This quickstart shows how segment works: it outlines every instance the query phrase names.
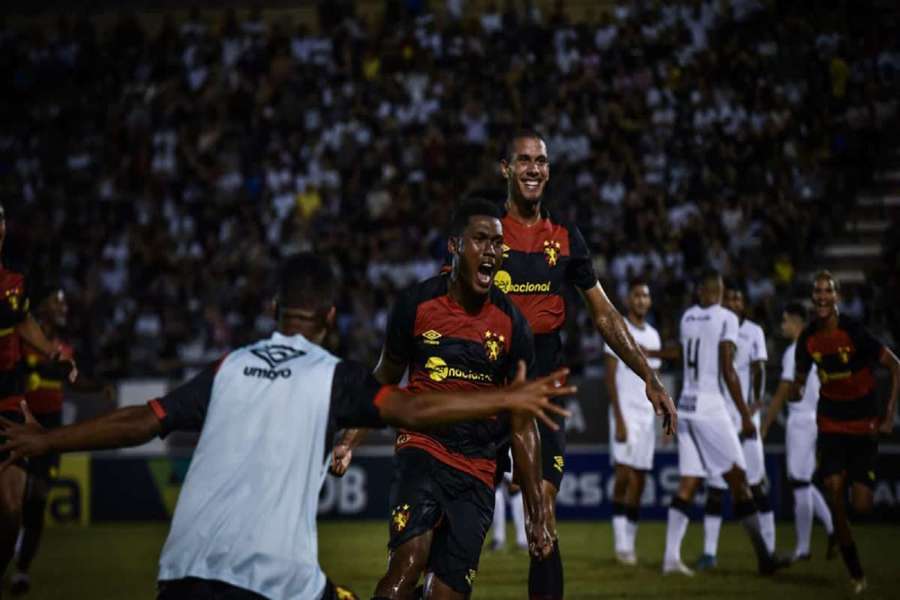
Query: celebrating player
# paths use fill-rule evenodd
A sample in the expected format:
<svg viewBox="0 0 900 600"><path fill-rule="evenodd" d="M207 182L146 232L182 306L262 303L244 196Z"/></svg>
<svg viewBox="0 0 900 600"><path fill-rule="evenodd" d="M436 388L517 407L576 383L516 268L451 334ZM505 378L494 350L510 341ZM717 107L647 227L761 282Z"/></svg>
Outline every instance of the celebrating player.
<svg viewBox="0 0 900 600"><path fill-rule="evenodd" d="M281 272L277 308L278 330L272 336L232 352L174 391L143 406L127 407L86 422L44 431L27 410L24 426L0 418L8 440L1 449L11 454L4 467L23 457L59 452L137 445L179 429L202 432L176 506L171 529L160 558L159 593L160 600L216 597L241 599L276 598L320 598L332 600L356 597L327 581L317 562L316 506L329 458L326 441L335 429L355 425L382 426L387 422L407 429L433 427L447 422L486 418L501 411L515 410L515 416L547 418L543 411L559 412L547 399L572 389L559 387L551 376L525 384L522 364L513 385L501 390L413 394L376 383L369 370L357 363L339 360L320 346L335 319L336 278L326 262L310 253L287 258Z"/></svg>
<svg viewBox="0 0 900 600"><path fill-rule="evenodd" d="M765 385L765 365L767 358L765 334L760 326L746 317L746 310L743 291L730 282L726 287L722 306L735 313L739 320L738 340L734 358L734 366L755 428L759 429L760 413ZM760 436L742 438L742 449L745 460L747 477L759 516L761 532L769 553L773 553L775 549L775 525L774 516L767 492L764 453ZM719 534L721 528L723 496L727 485L721 476L712 476L707 481L707 498L704 520L704 551L696 566L698 570L715 568ZM733 400L725 402L736 429L741 429L741 416Z"/></svg>
<svg viewBox="0 0 900 600"><path fill-rule="evenodd" d="M530 549L534 555L547 556L552 543L546 529L540 495L539 443L534 419L515 418L474 421L421 433L399 431L396 442L395 477L391 492L390 556L388 570L376 587L376 598L410 598L421 575L427 575L426 598L466 598L471 591L484 539L493 517L496 459L511 431L511 447L516 479L523 489ZM517 361L533 362L534 348L530 329L518 309L492 285L502 257L503 233L498 210L491 202L474 199L460 205L452 218L449 247L452 258L451 272L428 279L404 291L396 301L389 320L387 337L375 375L384 384L399 382L408 369L411 391L432 390L472 391L501 384L511 378Z"/></svg>
<svg viewBox="0 0 900 600"><path fill-rule="evenodd" d="M859 513L871 511L873 501L874 471L878 450L877 433L891 433L900 383L900 363L892 351L877 340L859 323L838 312L839 284L829 271L820 271L814 278L812 296L815 319L804 330L797 341L795 363L797 369L789 401L801 401L799 392L806 383L811 367L815 364L821 385L817 410L818 437L817 442L818 465L832 512L841 553L850 575L853 593L861 593L866 587L866 581L851 531L846 506L846 489L850 483L853 507ZM879 364L891 370L892 382L886 410L882 413L876 393L873 369Z"/></svg>
<svg viewBox="0 0 900 600"><path fill-rule="evenodd" d="M565 320L564 285L570 285L579 291L597 328L610 348L644 382L644 389L657 414L664 416L664 426L670 430L675 426L676 415L673 403L654 370L630 334L624 320L607 297L594 272L586 243L576 227L562 223L553 217L543 202L545 189L550 177L550 164L546 144L540 135L532 131L520 131L511 138L500 164L501 172L507 183L506 214L503 218L504 243L503 268L495 277L495 286L507 294L526 317L534 333L536 362L534 374L543 375L551 372L562 363L562 344L559 332ZM543 467L542 498L554 540L558 538L555 519L555 500L564 474L565 432L563 426L555 431L539 423ZM554 542L552 555L544 560L532 557L529 575L529 594L532 599L557 600L564 596L563 571L558 542Z"/></svg>
<svg viewBox="0 0 900 600"><path fill-rule="evenodd" d="M0 414L8 420L21 421L20 405L24 398L24 382L20 368L22 339L53 362L63 361L68 363L68 376L71 382L77 378L77 370L70 354L48 340L30 312L27 283L23 275L7 268L0 259ZM13 556L21 522L27 477L24 463L17 462L0 473L0 568L3 572ZM0 258L6 234L5 208L0 204ZM1 454L0 458L7 458Z"/></svg>
<svg viewBox="0 0 900 600"><path fill-rule="evenodd" d="M722 476L727 483L734 499L736 516L741 519L756 553L760 573L769 574L785 564L768 550L762 536L756 507L747 482L745 461L740 440L756 436L757 432L743 398L740 382L734 367L734 356L738 342L739 321L734 313L720 306L723 290L722 278L717 272L708 272L702 277L698 291L699 303L686 310L680 322L681 354L683 358L683 386L679 402L678 445L680 480L678 490L669 509L663 574L680 573L691 576L693 572L681 560L680 547L689 522L689 507L702 478ZM740 438L730 417L719 386L722 378L741 417Z"/></svg>
<svg viewBox="0 0 900 600"><path fill-rule="evenodd" d="M796 544L792 560L808 560L810 556L810 541L813 517L817 517L824 525L828 534L828 545L825 558L833 559L836 544L831 513L823 496L812 483L815 466L815 449L817 436L816 415L820 384L814 364L807 377L800 402L789 402L785 436L787 470L790 483L793 489ZM781 327L783 335L791 341L782 358L782 375L760 432L763 439L780 412L795 379L795 364L796 342L806 325L806 309L800 304L795 302L787 305L783 311Z"/></svg>
<svg viewBox="0 0 900 600"><path fill-rule="evenodd" d="M630 566L637 564L635 544L641 496L644 488L646 472L652 470L656 433L653 407L646 401L643 381L607 346L605 350L605 381L610 400L610 435L611 459L615 467L615 481L613 493L613 519L614 549L617 560L622 564ZM650 288L643 280L635 279L628 284L626 326L636 342L647 351L658 351L661 347L660 337L656 329L645 320L651 306ZM657 359L648 359L651 368L658 369L661 361Z"/></svg>

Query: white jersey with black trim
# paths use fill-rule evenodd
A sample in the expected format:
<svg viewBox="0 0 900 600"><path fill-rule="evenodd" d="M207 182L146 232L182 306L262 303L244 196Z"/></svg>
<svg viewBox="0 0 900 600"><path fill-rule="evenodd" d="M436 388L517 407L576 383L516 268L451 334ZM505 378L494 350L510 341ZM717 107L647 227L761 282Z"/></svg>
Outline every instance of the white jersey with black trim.
<svg viewBox="0 0 900 600"><path fill-rule="evenodd" d="M604 347L604 352L616 358L617 362L615 379L618 398L620 408L626 416L638 419L652 420L655 414L653 408L646 395L644 380L630 369L624 361L620 359L608 344ZM643 327L638 327L626 318L625 322L628 330L637 344L649 350L661 350L661 339L657 330L650 323L645 323ZM651 368L658 369L661 365L661 360L657 358L649 358L647 362Z"/></svg>
<svg viewBox="0 0 900 600"><path fill-rule="evenodd" d="M201 434L177 504L170 532L160 556L159 580L193 577L223 581L269 598L319 598L327 581L318 564L317 538L315 517L320 490L327 472L326 435L334 372L339 359L299 335L289 337L276 333L271 337L228 354L215 374Z"/></svg>
<svg viewBox="0 0 900 600"><path fill-rule="evenodd" d="M814 417L816 413L819 395L820 383L817 373L817 365L813 364L807 377L805 385L801 393L801 400L797 402L787 402L789 413L793 415L808 415ZM792 383L796 379L795 363L796 341L785 350L782 360L782 369L781 380Z"/></svg>
<svg viewBox="0 0 900 600"><path fill-rule="evenodd" d="M752 364L758 361L766 362L768 358L764 330L756 322L746 319L739 325L737 346L734 357L734 366L739 379L744 401L749 408L753 405L752 380ZM728 408L732 418L736 423L740 423L740 416L728 390L724 385ZM760 412L757 411L753 416L754 423L759 427Z"/></svg>
<svg viewBox="0 0 900 600"><path fill-rule="evenodd" d="M680 337L683 361L683 386L678 408L679 416L696 417L726 413L724 390L720 377L719 344L724 341L737 345L739 325L737 315L719 305L715 304L705 307L695 305L688 309L682 317L680 325Z"/></svg>

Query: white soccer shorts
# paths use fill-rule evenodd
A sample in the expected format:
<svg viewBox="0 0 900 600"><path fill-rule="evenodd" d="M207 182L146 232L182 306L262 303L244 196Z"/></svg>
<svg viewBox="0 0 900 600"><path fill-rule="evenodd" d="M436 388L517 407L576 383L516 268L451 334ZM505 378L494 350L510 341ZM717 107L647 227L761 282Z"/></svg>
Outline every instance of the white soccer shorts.
<svg viewBox="0 0 900 600"><path fill-rule="evenodd" d="M736 466L746 471L746 463L737 432L729 416L723 412L723 414L699 417L678 418L678 443L679 469L681 476L709 478L726 473Z"/></svg>
<svg viewBox="0 0 900 600"><path fill-rule="evenodd" d="M811 482L816 466L816 452L817 426L815 414L795 413L789 413L786 426L786 453L788 476L790 480L807 482Z"/></svg>
<svg viewBox="0 0 900 600"><path fill-rule="evenodd" d="M610 418L610 446L611 450L610 459L612 465L621 464L639 470L647 471L652 470L656 435L655 420L630 419L627 413L623 417L625 418L627 434L625 443L615 442L616 427L615 418Z"/></svg>
<svg viewBox="0 0 900 600"><path fill-rule="evenodd" d="M758 435L753 439L741 441L741 448L746 466L746 475L748 483L751 487L762 483L766 475L765 470L764 451L762 443ZM721 475L715 475L709 477L707 482L710 487L725 489L727 488L727 484Z"/></svg>

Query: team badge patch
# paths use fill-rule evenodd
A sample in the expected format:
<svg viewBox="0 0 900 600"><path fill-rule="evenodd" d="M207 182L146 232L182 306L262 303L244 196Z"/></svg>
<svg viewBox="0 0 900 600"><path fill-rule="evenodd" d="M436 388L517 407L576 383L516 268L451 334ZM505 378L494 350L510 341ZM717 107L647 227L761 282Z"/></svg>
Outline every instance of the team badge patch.
<svg viewBox="0 0 900 600"><path fill-rule="evenodd" d="M304 355L306 353L286 345L267 345L252 349L251 351L254 355L267 363L272 370L284 363Z"/></svg>
<svg viewBox="0 0 900 600"><path fill-rule="evenodd" d="M392 510L392 527L396 533L402 532L408 524L410 516L409 505L404 503L402 506L399 505Z"/></svg>
<svg viewBox="0 0 900 600"><path fill-rule="evenodd" d="M544 241L544 250L545 258L549 266L553 268L557 264L561 247L560 243L556 241Z"/></svg>
<svg viewBox="0 0 900 600"><path fill-rule="evenodd" d="M484 335L484 346L487 356L490 361L497 361L501 356L504 350L505 338L503 335L487 330Z"/></svg>
<svg viewBox="0 0 900 600"><path fill-rule="evenodd" d="M502 244L501 249L501 254L504 259L509 257L509 252L511 248L506 244Z"/></svg>
<svg viewBox="0 0 900 600"><path fill-rule="evenodd" d="M434 345L439 345L439 340L442 336L440 333L434 330L428 330L422 334L425 344Z"/></svg>
<svg viewBox="0 0 900 600"><path fill-rule="evenodd" d="M564 456L553 456L553 467L561 473L563 472L564 466Z"/></svg>

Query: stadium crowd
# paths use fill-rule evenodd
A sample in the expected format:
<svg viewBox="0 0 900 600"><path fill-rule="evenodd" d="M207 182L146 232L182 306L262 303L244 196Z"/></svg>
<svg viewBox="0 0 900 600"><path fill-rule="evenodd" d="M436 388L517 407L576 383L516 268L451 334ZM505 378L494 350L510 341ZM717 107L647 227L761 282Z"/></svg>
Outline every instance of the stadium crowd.
<svg viewBox="0 0 900 600"><path fill-rule="evenodd" d="M653 283L656 324L669 339L690 293L689 277L709 264L743 283L760 319L773 318L816 245L839 227L845 210L878 163L885 130L896 129L900 78L900 35L874 12L806 3L710 0L683 2L621 2L589 23L569 23L562 3L544 15L531 2L492 5L478 17L465 17L459 0L431 13L417 3L387 2L384 23L373 24L355 15L351 3L320 3L322 31L223 11L215 20L196 13L181 21L166 16L158 30L127 13L105 31L86 17L62 17L54 29L5 27L0 33L0 71L11 87L0 101L0 184L8 198L9 254L18 254L39 280L61 282L70 295L70 330L81 364L101 376L182 375L184 370L271 330L273 321L259 315L278 257L304 249L333 257L345 280L336 344L343 356L374 362L383 337L388 306L397 288L435 273L447 252L442 230L453 202L474 190L504 190L497 168L506 136L523 123L545 132L553 164L549 191L556 213L577 223L593 251L597 271L609 293L621 297L631 276L642 275ZM602 343L582 312L568 327L567 345L574 370L602 364Z"/></svg>

